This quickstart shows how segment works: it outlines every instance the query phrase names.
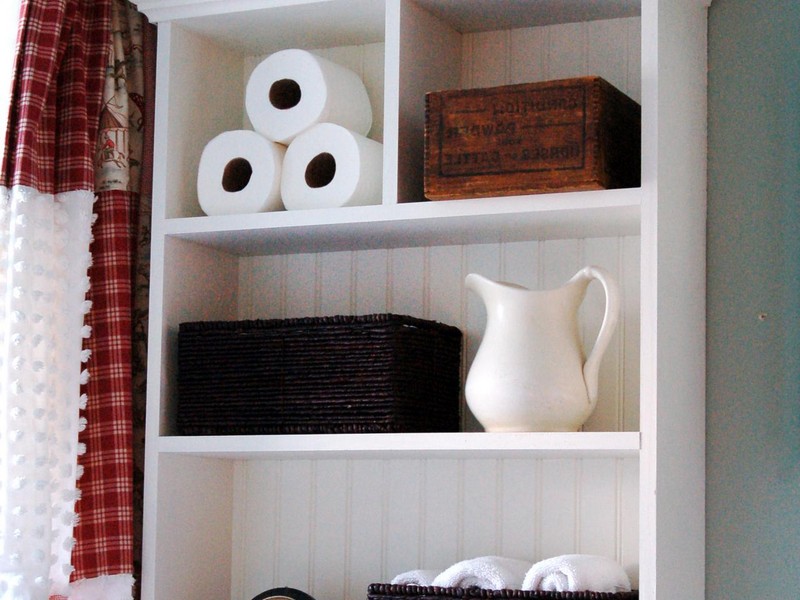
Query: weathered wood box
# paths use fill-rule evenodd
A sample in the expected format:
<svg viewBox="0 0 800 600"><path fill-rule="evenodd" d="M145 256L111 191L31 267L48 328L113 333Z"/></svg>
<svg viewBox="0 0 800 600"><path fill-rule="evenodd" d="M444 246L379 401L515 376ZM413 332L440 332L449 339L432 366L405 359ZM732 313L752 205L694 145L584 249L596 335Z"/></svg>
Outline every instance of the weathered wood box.
<svg viewBox="0 0 800 600"><path fill-rule="evenodd" d="M583 77L539 83L519 84L489 88L430 92L426 96L425 151L425 197L432 200L531 194L537 193L635 187L640 185L641 155L641 110L639 104L599 77Z"/></svg>

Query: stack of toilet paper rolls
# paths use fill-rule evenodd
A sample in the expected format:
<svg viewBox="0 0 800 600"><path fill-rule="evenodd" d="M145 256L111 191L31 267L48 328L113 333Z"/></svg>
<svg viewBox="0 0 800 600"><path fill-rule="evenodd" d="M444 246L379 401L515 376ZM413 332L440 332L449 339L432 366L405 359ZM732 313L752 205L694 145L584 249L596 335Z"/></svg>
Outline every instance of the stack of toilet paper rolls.
<svg viewBox="0 0 800 600"><path fill-rule="evenodd" d="M303 50L289 49L271 54L255 68L247 83L244 105L254 130L239 130L223 132L208 143L202 153L198 170L197 186L200 206L207 215L241 214L288 209L325 208L377 204L381 202L383 154L383 144L365 137L372 125L372 110L365 86L357 74L337 64Z"/></svg>

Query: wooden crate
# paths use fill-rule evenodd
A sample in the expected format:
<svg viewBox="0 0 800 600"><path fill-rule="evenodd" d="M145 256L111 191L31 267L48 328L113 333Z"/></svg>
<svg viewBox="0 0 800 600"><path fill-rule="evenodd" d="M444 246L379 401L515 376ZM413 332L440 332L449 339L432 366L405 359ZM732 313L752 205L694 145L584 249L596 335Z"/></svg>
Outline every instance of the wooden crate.
<svg viewBox="0 0 800 600"><path fill-rule="evenodd" d="M641 110L639 104L599 77L583 77L539 83L519 84L489 88L430 92L426 96L425 151L425 196L432 200L529 194L549 192L635 187L640 186L641 144Z"/></svg>

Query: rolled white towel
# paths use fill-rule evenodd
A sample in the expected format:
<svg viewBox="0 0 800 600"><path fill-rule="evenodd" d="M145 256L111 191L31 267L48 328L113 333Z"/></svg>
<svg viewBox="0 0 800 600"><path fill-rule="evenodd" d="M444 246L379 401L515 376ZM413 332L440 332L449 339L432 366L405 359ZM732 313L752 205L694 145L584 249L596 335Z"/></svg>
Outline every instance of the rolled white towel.
<svg viewBox="0 0 800 600"><path fill-rule="evenodd" d="M583 554L571 554L558 556L541 561L532 566L524 578L522 589L532 591L563 591L626 592L631 590L630 580L622 567L615 561L607 557Z"/></svg>
<svg viewBox="0 0 800 600"><path fill-rule="evenodd" d="M483 589L520 589L523 579L531 564L531 562L496 556L483 556L458 562L439 574L430 585L444 587L459 587L464 588L476 586Z"/></svg>
<svg viewBox="0 0 800 600"><path fill-rule="evenodd" d="M432 582L439 572L438 570L415 569L397 575L391 580L391 584L398 585L409 585L428 586L432 585Z"/></svg>

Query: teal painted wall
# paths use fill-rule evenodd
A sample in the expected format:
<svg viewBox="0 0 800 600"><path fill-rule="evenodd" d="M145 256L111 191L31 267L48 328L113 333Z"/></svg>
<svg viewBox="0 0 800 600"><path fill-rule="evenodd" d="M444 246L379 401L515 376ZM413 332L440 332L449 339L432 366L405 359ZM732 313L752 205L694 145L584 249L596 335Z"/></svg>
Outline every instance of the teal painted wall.
<svg viewBox="0 0 800 600"><path fill-rule="evenodd" d="M709 117L707 498L707 599L712 600L800 599L800 0L714 0L709 11Z"/></svg>

